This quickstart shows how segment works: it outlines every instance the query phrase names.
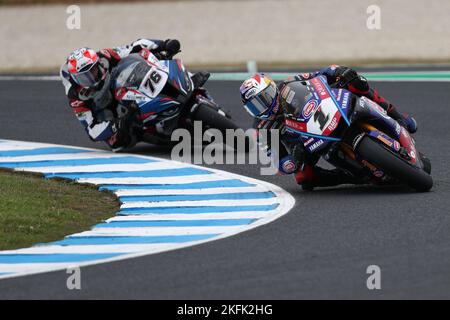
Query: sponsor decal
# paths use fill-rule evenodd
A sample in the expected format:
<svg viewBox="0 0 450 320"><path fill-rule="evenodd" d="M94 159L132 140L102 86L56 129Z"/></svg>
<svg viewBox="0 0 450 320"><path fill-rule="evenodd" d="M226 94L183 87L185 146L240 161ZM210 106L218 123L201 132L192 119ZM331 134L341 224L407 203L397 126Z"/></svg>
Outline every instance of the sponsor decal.
<svg viewBox="0 0 450 320"><path fill-rule="evenodd" d="M286 102L289 104L291 104L293 99L295 95L295 93L292 89L288 94L287 99L286 97Z"/></svg>
<svg viewBox="0 0 450 320"><path fill-rule="evenodd" d="M379 170L376 170L372 172L375 177L380 178L384 176L384 172Z"/></svg>
<svg viewBox="0 0 450 320"><path fill-rule="evenodd" d="M398 141L394 141L394 145L393 145L395 150L398 151L400 150L401 146L399 142Z"/></svg>
<svg viewBox="0 0 450 320"><path fill-rule="evenodd" d="M313 138L309 138L308 140L304 141L304 145L305 147L312 143L315 139Z"/></svg>
<svg viewBox="0 0 450 320"><path fill-rule="evenodd" d="M414 150L412 150L409 152L409 156L414 159L416 158L416 154Z"/></svg>
<svg viewBox="0 0 450 320"><path fill-rule="evenodd" d="M400 136L401 131L401 127L397 122L396 124L395 130L398 136L399 134Z"/></svg>
<svg viewBox="0 0 450 320"><path fill-rule="evenodd" d="M282 165L283 171L286 173L293 173L291 172L295 171L296 167L295 163L291 160L287 161L285 161Z"/></svg>
<svg viewBox="0 0 450 320"><path fill-rule="evenodd" d="M320 96L323 98L327 97L328 95L328 94L325 89L322 83L319 78L314 78L310 81L314 88L319 95Z"/></svg>
<svg viewBox="0 0 450 320"><path fill-rule="evenodd" d="M69 59L77 59L77 60L82 58L82 57L86 51L84 48L80 50L73 51L72 54Z"/></svg>
<svg viewBox="0 0 450 320"><path fill-rule="evenodd" d="M311 76L310 75L309 73L303 73L301 76L302 78L306 80L307 79Z"/></svg>
<svg viewBox="0 0 450 320"><path fill-rule="evenodd" d="M338 92L336 99L339 101L340 101L342 94L342 89L339 89Z"/></svg>
<svg viewBox="0 0 450 320"><path fill-rule="evenodd" d="M344 108L345 109L348 105L350 94L348 93L344 93L343 98L342 104L342 108Z"/></svg>
<svg viewBox="0 0 450 320"><path fill-rule="evenodd" d="M361 97L359 103L362 108L369 107L370 110L373 110L379 114L384 118L387 119L392 119L387 115L387 111L385 110L379 105L373 101L365 97Z"/></svg>
<svg viewBox="0 0 450 320"><path fill-rule="evenodd" d="M281 97L284 99L286 99L287 96L291 90L286 84L282 89L281 92Z"/></svg>
<svg viewBox="0 0 450 320"><path fill-rule="evenodd" d="M378 139L388 146L391 147L393 146L393 142L388 139L383 135L378 135L377 138Z"/></svg>
<svg viewBox="0 0 450 320"><path fill-rule="evenodd" d="M300 131L305 132L307 131L306 124L301 122L290 119L285 119L285 123L287 127Z"/></svg>
<svg viewBox="0 0 450 320"><path fill-rule="evenodd" d="M310 100L304 107L302 111L302 114L305 119L306 119L310 118L313 112L317 109L318 105L317 101L315 100Z"/></svg>
<svg viewBox="0 0 450 320"><path fill-rule="evenodd" d="M245 99L249 99L251 97L256 94L257 90L256 88L253 88L249 89L247 92L246 90L244 97L245 95Z"/></svg>
<svg viewBox="0 0 450 320"><path fill-rule="evenodd" d="M243 90L244 89L248 89L257 85L256 81L252 78L249 78L251 79L247 79L242 85Z"/></svg>
<svg viewBox="0 0 450 320"><path fill-rule="evenodd" d="M321 139L317 141L309 147L308 148L311 152L315 150L324 144L324 141Z"/></svg>
<svg viewBox="0 0 450 320"><path fill-rule="evenodd" d="M359 105L363 108L365 108L365 104L362 96L359 100Z"/></svg>
<svg viewBox="0 0 450 320"><path fill-rule="evenodd" d="M332 120L332 121L328 127L327 128L328 131L331 132L335 130L338 124L338 117L335 116Z"/></svg>

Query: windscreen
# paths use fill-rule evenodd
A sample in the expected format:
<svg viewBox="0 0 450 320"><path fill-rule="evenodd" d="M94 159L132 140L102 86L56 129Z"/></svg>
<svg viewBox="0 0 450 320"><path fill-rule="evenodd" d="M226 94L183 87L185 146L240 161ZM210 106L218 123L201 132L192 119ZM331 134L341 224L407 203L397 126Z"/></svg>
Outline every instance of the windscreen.
<svg viewBox="0 0 450 320"><path fill-rule="evenodd" d="M308 87L301 82L303 81L293 81L285 84L281 89L281 103L283 108L287 114L291 114L295 117L301 114L303 108L308 100L312 98L312 93L308 91Z"/></svg>
<svg viewBox="0 0 450 320"><path fill-rule="evenodd" d="M151 67L143 58L138 55L131 55L121 61L112 75L115 79L115 87L118 88L123 87L134 88L138 88L146 74L150 71Z"/></svg>

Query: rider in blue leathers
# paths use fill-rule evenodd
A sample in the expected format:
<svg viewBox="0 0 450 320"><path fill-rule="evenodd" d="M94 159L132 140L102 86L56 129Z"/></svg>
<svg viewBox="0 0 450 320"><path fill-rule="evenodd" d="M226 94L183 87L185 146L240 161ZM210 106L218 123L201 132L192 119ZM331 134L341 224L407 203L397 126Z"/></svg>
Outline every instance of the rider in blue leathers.
<svg viewBox="0 0 450 320"><path fill-rule="evenodd" d="M245 81L240 88L241 96L245 108L255 119L255 128L260 129L280 129L279 160L278 170L282 174L294 174L297 183L307 190L311 190L315 187L333 186L348 183L355 184L366 183L358 177L353 176L349 171L338 168L330 170L323 169L316 165L321 156L317 154L312 155L305 150L303 144L293 143L292 136L283 129L284 123L283 96L279 93L289 81L298 81L309 80L320 75L326 77L328 84L336 88L344 88L359 96L365 96L380 105L390 116L396 120L411 133L417 132L417 123L413 117L399 112L394 105L381 96L377 90L369 85L366 79L350 68L342 66L332 65L326 68L316 72L300 74L289 80L283 82L278 86L267 76L263 74L257 74ZM271 149L269 138L267 148L269 154L276 151ZM340 159L327 159L336 164Z"/></svg>

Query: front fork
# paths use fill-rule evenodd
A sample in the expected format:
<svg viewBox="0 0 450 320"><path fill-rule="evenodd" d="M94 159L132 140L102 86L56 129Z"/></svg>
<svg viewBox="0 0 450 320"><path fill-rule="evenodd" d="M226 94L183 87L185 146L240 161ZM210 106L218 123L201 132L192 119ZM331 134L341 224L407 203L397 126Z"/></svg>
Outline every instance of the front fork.
<svg viewBox="0 0 450 320"><path fill-rule="evenodd" d="M190 114L195 114L195 112L199 106L199 105L204 104L208 105L222 115L228 118L230 118L229 114L228 114L214 101L212 97L206 89L202 88L198 88L193 92L195 98L194 102L190 108Z"/></svg>

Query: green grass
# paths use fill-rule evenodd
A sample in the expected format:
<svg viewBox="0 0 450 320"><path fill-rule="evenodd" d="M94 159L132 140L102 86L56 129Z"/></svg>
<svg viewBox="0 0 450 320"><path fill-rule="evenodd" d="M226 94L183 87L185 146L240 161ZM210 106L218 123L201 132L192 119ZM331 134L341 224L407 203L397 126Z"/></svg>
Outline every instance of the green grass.
<svg viewBox="0 0 450 320"><path fill-rule="evenodd" d="M113 216L118 210L119 203L115 197L110 193L98 191L95 187L61 180L48 179L32 174L13 173L1 170L0 175L0 250L13 249L32 246L32 244L59 240L65 236L74 233L88 230L91 226Z"/></svg>

